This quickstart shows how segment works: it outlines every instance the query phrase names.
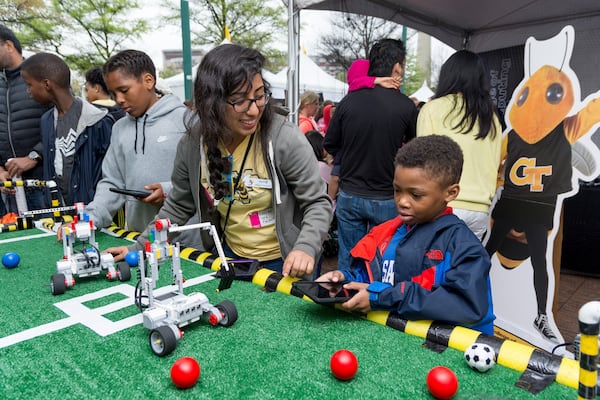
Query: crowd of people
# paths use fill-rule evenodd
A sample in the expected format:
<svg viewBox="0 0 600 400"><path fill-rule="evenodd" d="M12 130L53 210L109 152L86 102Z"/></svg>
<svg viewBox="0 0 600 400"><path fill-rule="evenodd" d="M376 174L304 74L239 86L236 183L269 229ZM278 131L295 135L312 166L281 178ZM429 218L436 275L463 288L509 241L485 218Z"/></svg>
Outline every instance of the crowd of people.
<svg viewBox="0 0 600 400"><path fill-rule="evenodd" d="M64 60L53 54L39 53L23 60L21 45L14 32L0 25L0 82L0 94L9 104L0 103L0 180L31 178L56 181L63 204L82 202L97 227L107 227L124 208L126 227L142 233L132 246L105 249L120 260L132 249L143 249L156 219L167 218L179 226L194 221L209 221L217 227L227 257L258 260L260 265L287 276L324 281L350 281L346 286L359 292L342 306L350 311L393 310L405 318L442 320L493 334L494 317L489 284L490 257L480 241L487 227L500 159L501 133L478 55L467 51L458 51L442 67L439 84L433 99L418 110L413 101L400 91L407 53L401 40L383 39L373 44L367 59L355 61L348 73L349 93L338 103L324 100L317 92L301 93L297 125L279 113L271 97L270 86L261 73L266 60L260 52L237 44L222 44L209 51L200 62L194 84L194 96L187 104L156 88L156 70L148 54L137 50L123 50L86 74L86 99L72 95L69 69ZM330 238L332 223L336 225L337 269L321 274L324 243ZM50 203L40 188L27 189L28 208L43 209ZM211 237L199 235L176 239L210 251L215 247ZM115 193L111 189L147 190L148 196L133 197ZM2 215L13 210L10 191L3 189Z"/></svg>

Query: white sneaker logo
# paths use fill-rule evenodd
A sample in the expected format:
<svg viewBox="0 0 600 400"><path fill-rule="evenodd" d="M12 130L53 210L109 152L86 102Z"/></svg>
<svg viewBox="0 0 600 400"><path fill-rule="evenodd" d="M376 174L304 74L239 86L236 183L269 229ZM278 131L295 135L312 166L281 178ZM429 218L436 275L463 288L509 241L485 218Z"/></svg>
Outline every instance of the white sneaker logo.
<svg viewBox="0 0 600 400"><path fill-rule="evenodd" d="M168 140L168 137L166 136L159 136L157 139L157 143L159 143L164 142Z"/></svg>

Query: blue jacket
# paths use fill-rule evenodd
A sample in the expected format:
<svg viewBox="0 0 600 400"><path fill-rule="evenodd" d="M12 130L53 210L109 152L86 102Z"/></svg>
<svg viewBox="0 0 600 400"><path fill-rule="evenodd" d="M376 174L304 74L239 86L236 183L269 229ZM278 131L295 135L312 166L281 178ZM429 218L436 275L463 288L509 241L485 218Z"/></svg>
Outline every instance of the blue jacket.
<svg viewBox="0 0 600 400"><path fill-rule="evenodd" d="M71 205L77 202L89 203L93 200L97 184L102 176L102 162L109 146L114 118L108 114L106 110L97 108L83 100L82 112L77 128L78 136L76 140L74 157L68 197L64 199L64 205ZM56 134L55 123L57 110L53 108L44 114L41 119L40 126L43 148L44 180L54 180L58 183L54 165L55 155L55 144Z"/></svg>
<svg viewBox="0 0 600 400"><path fill-rule="evenodd" d="M395 253L394 286L381 282L382 274L382 256L393 235L402 224L400 216L373 228L351 251L353 259L350 269L342 271L347 280L369 283L371 308L396 311L401 317L412 320L431 319L465 326L493 335L493 322L494 318L491 291L489 279L490 259L481 243L461 220L451 213L451 208L447 208L446 213L432 222L413 226L400 241Z"/></svg>

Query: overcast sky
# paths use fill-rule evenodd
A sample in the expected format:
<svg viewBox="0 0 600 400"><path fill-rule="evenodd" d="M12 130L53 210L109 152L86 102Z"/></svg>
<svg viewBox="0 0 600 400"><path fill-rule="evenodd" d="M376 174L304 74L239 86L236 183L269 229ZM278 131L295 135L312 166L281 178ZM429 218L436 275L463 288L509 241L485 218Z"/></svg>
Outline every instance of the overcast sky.
<svg viewBox="0 0 600 400"><path fill-rule="evenodd" d="M150 55L158 69L162 70L163 65L162 50L182 49L181 27L178 23L174 22L146 33L142 39L126 43L127 47L143 50ZM330 19L333 12L322 10L301 10L300 15L301 28L300 35L300 41L309 56L317 54L319 50L319 41L322 34L330 32ZM144 0L143 10L138 11L138 16L142 16L155 23L160 21L166 13L159 5L159 0ZM440 64L454 52L451 48L432 38L432 59ZM287 50L287 32L281 36L280 49ZM193 6L192 1L189 6Z"/></svg>
<svg viewBox="0 0 600 400"><path fill-rule="evenodd" d="M162 55L162 50L182 49L181 26L175 22L168 25L164 25L158 29L145 33L141 39L133 41L127 42L126 46L138 49L144 51L150 55L158 69L162 69L163 64ZM301 21L301 41L308 53L312 52L316 53L320 34L325 31L323 27L329 25L329 16L332 12L324 11L302 10L300 15ZM165 13L159 6L150 6L155 2L151 0L146 3L143 9L140 13L146 18L154 22L159 21ZM287 33L281 39L281 44L279 47L284 51L287 47Z"/></svg>

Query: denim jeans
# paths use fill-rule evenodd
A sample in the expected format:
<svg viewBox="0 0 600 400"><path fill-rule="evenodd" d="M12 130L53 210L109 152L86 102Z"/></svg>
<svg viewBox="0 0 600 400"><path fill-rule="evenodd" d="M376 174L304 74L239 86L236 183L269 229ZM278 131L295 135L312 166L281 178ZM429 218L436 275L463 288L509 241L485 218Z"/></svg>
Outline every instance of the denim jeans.
<svg viewBox="0 0 600 400"><path fill-rule="evenodd" d="M281 258L272 260L266 261L260 263L262 267L281 273L283 265L283 259ZM243 259L246 257L241 257L233 252L231 248L227 244L224 240L222 245L225 256L234 259Z"/></svg>
<svg viewBox="0 0 600 400"><path fill-rule="evenodd" d="M44 209L48 208L45 201L44 191L42 189L34 188L26 191L26 197L29 210L37 210Z"/></svg>
<svg viewBox="0 0 600 400"><path fill-rule="evenodd" d="M4 200L2 196L0 196L0 217L5 215L7 212L6 206L5 205Z"/></svg>
<svg viewBox="0 0 600 400"><path fill-rule="evenodd" d="M393 198L389 199L372 199L360 197L340 190L337 198L336 213L338 221L338 241L339 245L338 260L338 269L348 269L351 261L350 251L356 244L361 239L366 235L371 228L388 220L395 218L398 214Z"/></svg>

